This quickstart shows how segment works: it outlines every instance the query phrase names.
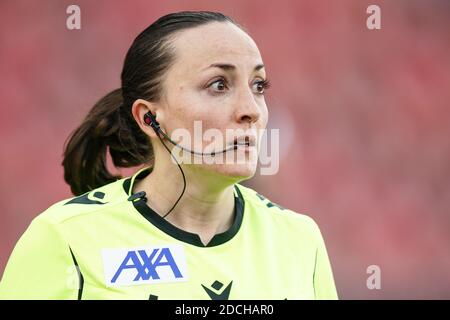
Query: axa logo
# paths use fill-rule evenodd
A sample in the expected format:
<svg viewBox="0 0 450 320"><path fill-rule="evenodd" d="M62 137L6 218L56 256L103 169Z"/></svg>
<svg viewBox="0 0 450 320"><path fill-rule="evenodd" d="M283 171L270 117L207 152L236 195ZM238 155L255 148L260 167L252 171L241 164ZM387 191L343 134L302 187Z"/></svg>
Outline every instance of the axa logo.
<svg viewBox="0 0 450 320"><path fill-rule="evenodd" d="M185 255L182 246L176 245L169 245L162 247L146 247L127 249L103 249L102 252L106 286L124 286L150 283L171 282L187 281L187 271Z"/></svg>

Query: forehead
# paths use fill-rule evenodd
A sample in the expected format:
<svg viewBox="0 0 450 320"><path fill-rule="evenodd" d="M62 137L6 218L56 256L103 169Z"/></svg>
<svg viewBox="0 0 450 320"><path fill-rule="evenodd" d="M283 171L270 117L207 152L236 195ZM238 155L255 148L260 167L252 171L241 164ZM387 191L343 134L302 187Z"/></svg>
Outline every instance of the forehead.
<svg viewBox="0 0 450 320"><path fill-rule="evenodd" d="M258 64L263 62L258 48L252 38L238 27L231 23L227 22L214 22L197 27L181 31L173 40L172 43L175 48L176 56L175 62L173 66L173 70L175 74L183 73L187 71L193 72L197 71L200 72L213 63L218 63L218 62L235 64L239 68L252 69Z"/></svg>

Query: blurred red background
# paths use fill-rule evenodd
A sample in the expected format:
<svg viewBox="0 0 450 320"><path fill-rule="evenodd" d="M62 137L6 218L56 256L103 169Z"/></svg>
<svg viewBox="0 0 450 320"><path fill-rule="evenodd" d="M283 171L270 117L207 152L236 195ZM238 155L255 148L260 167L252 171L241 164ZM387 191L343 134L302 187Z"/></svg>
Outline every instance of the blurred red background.
<svg viewBox="0 0 450 320"><path fill-rule="evenodd" d="M450 1L227 1L216 3L205 1L4 1L0 3L1 65L0 154L1 181L0 274L16 242L34 217L55 202L71 196L69 187L65 184L61 165L63 145L67 137L98 99L120 85L120 74L125 53L136 35L159 17L170 12L186 10L220 11L232 17L247 28L260 49L272 87L265 95L270 114L269 128L280 128L281 150L280 170L275 176L257 176L246 183L282 206L310 215L318 222L326 242L340 297L345 299L450 298ZM66 25L66 9L71 3L81 7L81 30L67 30ZM368 30L366 9L372 3L381 7L381 30ZM377 264L381 269L381 290L368 290L366 268Z"/></svg>

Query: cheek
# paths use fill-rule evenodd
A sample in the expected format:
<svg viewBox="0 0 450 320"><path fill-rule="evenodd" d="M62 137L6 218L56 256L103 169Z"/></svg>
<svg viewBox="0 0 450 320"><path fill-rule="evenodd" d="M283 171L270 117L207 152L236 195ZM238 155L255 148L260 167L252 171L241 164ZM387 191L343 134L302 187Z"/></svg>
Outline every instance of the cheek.
<svg viewBox="0 0 450 320"><path fill-rule="evenodd" d="M259 121L260 125L259 129L265 129L267 125L269 116L269 114L267 106L264 103L264 105L261 109L261 113Z"/></svg>
<svg viewBox="0 0 450 320"><path fill-rule="evenodd" d="M169 121L174 128L180 127L185 128L193 135L197 134L200 131L203 135L207 129L216 129L224 132L228 124L226 121L227 117L224 113L223 108L211 105L210 101L205 101L194 96L184 95L182 99L178 99L176 106L174 105L169 116Z"/></svg>
<svg viewBox="0 0 450 320"><path fill-rule="evenodd" d="M175 122L179 124L183 124L184 127L189 128L193 125L193 120L201 118L201 106L195 98L190 94L188 94L187 89L183 89L181 86L175 99L171 99L169 107L170 109L169 118L169 122Z"/></svg>
<svg viewBox="0 0 450 320"><path fill-rule="evenodd" d="M185 118L193 119L201 122L204 129L214 128L217 129L225 129L229 125L230 113L232 109L228 103L219 99L212 99L208 97L197 96L197 98L190 101L190 114Z"/></svg>

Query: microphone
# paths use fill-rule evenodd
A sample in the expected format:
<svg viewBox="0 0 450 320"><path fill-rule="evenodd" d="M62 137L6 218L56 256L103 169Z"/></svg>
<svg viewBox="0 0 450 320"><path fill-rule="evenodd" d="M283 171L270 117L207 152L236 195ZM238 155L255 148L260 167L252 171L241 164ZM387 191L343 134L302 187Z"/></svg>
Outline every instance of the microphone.
<svg viewBox="0 0 450 320"><path fill-rule="evenodd" d="M153 114L149 112L144 115L144 121L146 124L151 126L157 134L161 133L165 139L166 139L175 146L176 146L185 151L187 151L191 153L191 154L203 156L207 155L208 156L214 156L217 154L228 152L228 151L237 149L238 145L234 145L220 151L216 151L209 153L199 152L188 149L180 145L175 142L164 132L161 129Z"/></svg>

